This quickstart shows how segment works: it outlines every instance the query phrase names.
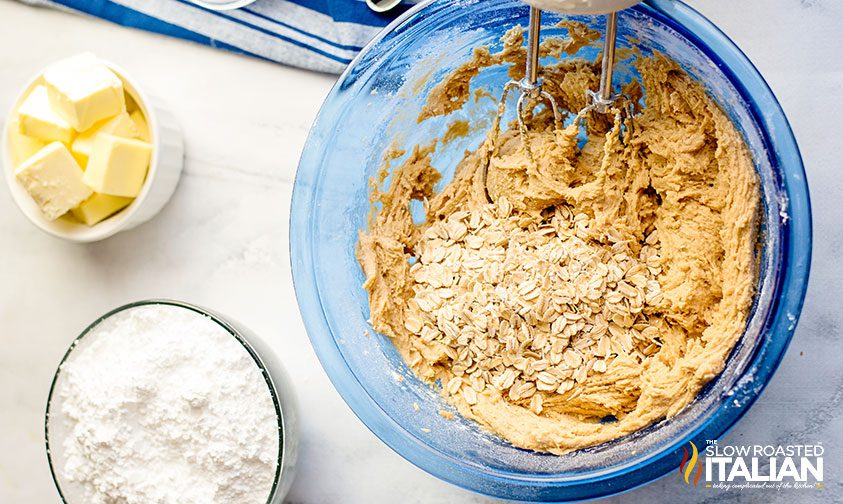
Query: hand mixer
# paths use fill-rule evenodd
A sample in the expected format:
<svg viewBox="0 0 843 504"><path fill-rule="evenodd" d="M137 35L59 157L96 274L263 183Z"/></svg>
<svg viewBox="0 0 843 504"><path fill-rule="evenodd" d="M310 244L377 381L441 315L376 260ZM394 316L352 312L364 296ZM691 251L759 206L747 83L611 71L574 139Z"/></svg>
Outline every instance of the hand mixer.
<svg viewBox="0 0 843 504"><path fill-rule="evenodd" d="M523 144L529 159L534 163L527 133L527 127L524 117L526 112L524 108L527 103L534 104L544 99L550 105L556 126L560 124L560 113L556 102L552 95L542 89L542 80L539 76L539 51L542 9L568 14L606 14L606 27L601 66L601 76L598 90L587 90L587 106L578 113L575 120L579 119L592 110L605 114L618 98L613 92L612 86L617 28L617 12L640 2L642 0L522 0L530 6L525 77L519 81L511 80L505 85L493 127L496 133L499 129L509 92L516 88L521 91L516 108L519 129ZM488 165L483 172L484 186L488 172ZM491 200L487 189L487 197Z"/></svg>

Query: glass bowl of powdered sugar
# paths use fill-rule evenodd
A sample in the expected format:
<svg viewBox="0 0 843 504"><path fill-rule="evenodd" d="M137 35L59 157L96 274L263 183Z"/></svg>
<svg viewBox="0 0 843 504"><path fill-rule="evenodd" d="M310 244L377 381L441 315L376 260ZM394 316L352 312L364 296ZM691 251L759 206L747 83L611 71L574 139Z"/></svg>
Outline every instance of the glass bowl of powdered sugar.
<svg viewBox="0 0 843 504"><path fill-rule="evenodd" d="M296 456L296 428L295 399L284 369L261 339L241 326L203 308L175 301L151 300L124 305L100 317L76 338L58 367L50 391L45 422L47 453L53 477L62 500L68 504L119 502L270 504L281 503L291 484Z"/></svg>

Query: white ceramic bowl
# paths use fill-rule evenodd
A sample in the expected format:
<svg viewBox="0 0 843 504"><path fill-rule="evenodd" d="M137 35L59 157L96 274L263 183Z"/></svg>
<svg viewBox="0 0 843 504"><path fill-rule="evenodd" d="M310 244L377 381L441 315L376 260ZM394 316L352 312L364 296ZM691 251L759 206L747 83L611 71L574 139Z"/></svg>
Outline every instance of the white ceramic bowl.
<svg viewBox="0 0 843 504"><path fill-rule="evenodd" d="M190 0L195 4L208 9L220 11L233 10L247 6L255 2L257 0Z"/></svg>
<svg viewBox="0 0 843 504"><path fill-rule="evenodd" d="M134 99L147 121L153 152L147 176L140 193L131 204L114 215L92 226L88 226L66 216L53 221L48 220L31 197L15 178L14 173L15 168L9 146L9 128L17 123L15 116L20 105L31 89L40 82L43 71L31 78L15 101L7 116L2 137L3 162L6 182L17 205L30 221L43 231L60 238L81 243L98 241L134 227L150 219L160 211L172 196L181 174L184 154L182 134L172 115L158 105L158 101L151 98L138 86L137 81L121 68L107 61L101 60L122 79L126 92Z"/></svg>

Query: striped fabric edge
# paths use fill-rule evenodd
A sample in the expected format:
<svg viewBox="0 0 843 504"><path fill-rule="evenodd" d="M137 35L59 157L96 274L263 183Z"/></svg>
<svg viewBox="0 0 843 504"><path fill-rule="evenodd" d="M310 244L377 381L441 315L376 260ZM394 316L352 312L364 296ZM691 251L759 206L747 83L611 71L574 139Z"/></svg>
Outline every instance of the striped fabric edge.
<svg viewBox="0 0 843 504"><path fill-rule="evenodd" d="M313 36L323 38L327 41L342 48L358 51L381 30L390 19L385 19L383 25L369 25L335 19L323 13L317 12L291 1L260 1L239 10L241 11L266 18L278 23L293 25L294 29L300 30Z"/></svg>
<svg viewBox="0 0 843 504"><path fill-rule="evenodd" d="M123 25L181 38L228 50L290 65L328 73L340 73L356 54L382 28L345 22L336 22L329 16L284 0L260 1L245 9L221 12L205 9L186 0L102 0L95 2L88 0L22 0L30 4L47 6L95 16Z"/></svg>

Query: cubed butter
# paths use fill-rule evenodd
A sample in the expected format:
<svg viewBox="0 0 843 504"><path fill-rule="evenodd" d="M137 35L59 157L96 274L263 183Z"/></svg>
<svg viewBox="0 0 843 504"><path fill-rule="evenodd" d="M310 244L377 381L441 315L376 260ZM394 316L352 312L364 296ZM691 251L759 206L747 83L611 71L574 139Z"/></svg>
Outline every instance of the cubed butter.
<svg viewBox="0 0 843 504"><path fill-rule="evenodd" d="M71 210L72 215L78 220L89 226L96 224L116 213L130 204L134 200L132 198L95 193L77 207Z"/></svg>
<svg viewBox="0 0 843 504"><path fill-rule="evenodd" d="M139 110L139 106L134 98L128 91L125 95L126 111L131 114L133 112Z"/></svg>
<svg viewBox="0 0 843 504"><path fill-rule="evenodd" d="M70 123L51 108L46 86L38 85L29 94L18 109L18 126L21 134L39 139L45 142L59 141L68 144L72 141L76 134Z"/></svg>
<svg viewBox="0 0 843 504"><path fill-rule="evenodd" d="M140 110L136 110L132 112L131 111L130 115L134 122L138 130L138 138L146 142L150 142L151 139L149 131L148 124L144 115Z"/></svg>
<svg viewBox="0 0 843 504"><path fill-rule="evenodd" d="M78 132L87 130L96 123L125 111L125 100L122 80L94 55L86 53L63 60L52 65L45 70L43 78L48 89L50 102L54 110L64 118Z"/></svg>
<svg viewBox="0 0 843 504"><path fill-rule="evenodd" d="M16 118L13 118L9 128L7 141L11 160L14 167L18 166L31 156L47 145L45 141L24 135L19 130L19 124Z"/></svg>
<svg viewBox="0 0 843 504"><path fill-rule="evenodd" d="M53 142L41 149L29 158L15 170L15 176L38 205L46 217L50 220L55 220L90 197L93 191L82 181L83 172L65 145L59 142Z"/></svg>
<svg viewBox="0 0 843 504"><path fill-rule="evenodd" d="M95 137L100 133L106 133L127 138L140 138L139 132L134 120L127 113L123 112L116 116L101 123L78 135L71 145L71 152L83 168L86 166L92 150Z"/></svg>
<svg viewBox="0 0 843 504"><path fill-rule="evenodd" d="M120 137L105 133L96 135L86 170L83 177L84 182L96 192L117 196L130 197L136 197L142 188L151 159L152 148L150 144L139 140Z"/></svg>

